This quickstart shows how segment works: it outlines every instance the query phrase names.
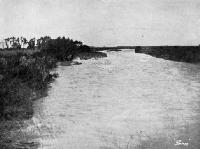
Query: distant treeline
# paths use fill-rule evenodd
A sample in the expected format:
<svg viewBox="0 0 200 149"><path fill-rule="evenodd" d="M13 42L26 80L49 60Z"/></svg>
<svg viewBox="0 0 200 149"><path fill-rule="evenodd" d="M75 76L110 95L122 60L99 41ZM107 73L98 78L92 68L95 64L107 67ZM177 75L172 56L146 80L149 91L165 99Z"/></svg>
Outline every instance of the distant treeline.
<svg viewBox="0 0 200 149"><path fill-rule="evenodd" d="M200 47L198 46L138 46L135 48L135 52L138 53L143 53L148 54L153 56L170 60L178 61L189 62L193 63L200 62Z"/></svg>
<svg viewBox="0 0 200 149"><path fill-rule="evenodd" d="M59 60L71 60L75 54L82 52L91 52L91 48L89 46L85 45L80 41L69 39L71 38L60 37L53 39L49 36L45 36L37 39L35 38L28 40L24 37L12 37L4 39L4 45L2 49L3 50L10 50L8 51L24 49L29 50L40 50L40 52L44 54L49 55L58 59Z"/></svg>

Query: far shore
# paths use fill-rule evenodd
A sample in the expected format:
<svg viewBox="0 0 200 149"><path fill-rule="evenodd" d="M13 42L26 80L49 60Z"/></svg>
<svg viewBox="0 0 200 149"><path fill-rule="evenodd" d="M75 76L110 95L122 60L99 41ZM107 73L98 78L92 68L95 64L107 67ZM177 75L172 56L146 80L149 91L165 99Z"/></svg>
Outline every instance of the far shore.
<svg viewBox="0 0 200 149"><path fill-rule="evenodd" d="M161 58L169 60L184 62L193 63L199 63L200 61L200 46L115 46L112 47L90 47L95 51L102 51L106 50L111 51L120 51L124 49L134 49L135 51L135 53L142 53L146 54L159 58Z"/></svg>

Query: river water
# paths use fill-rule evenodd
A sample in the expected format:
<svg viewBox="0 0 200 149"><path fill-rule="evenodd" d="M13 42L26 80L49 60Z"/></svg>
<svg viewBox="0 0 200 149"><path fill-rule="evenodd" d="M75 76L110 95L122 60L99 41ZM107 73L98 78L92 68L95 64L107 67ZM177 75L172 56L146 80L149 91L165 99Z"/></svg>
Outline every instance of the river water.
<svg viewBox="0 0 200 149"><path fill-rule="evenodd" d="M82 60L82 65L63 66L61 65L55 70L59 75L58 79L51 83L48 92L48 96L35 101L34 108L35 113L32 119L27 122L27 126L23 131L38 144L37 148L46 149L200 149L200 65L188 64L189 63L175 62L156 58L142 54L135 54L133 50L124 50L119 52L106 52L109 57L97 59Z"/></svg>

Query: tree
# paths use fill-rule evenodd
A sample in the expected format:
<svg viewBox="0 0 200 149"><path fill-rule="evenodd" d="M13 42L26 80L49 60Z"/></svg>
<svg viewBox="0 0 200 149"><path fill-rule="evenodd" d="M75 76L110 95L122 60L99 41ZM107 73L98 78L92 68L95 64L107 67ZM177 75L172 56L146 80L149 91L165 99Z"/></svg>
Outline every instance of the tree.
<svg viewBox="0 0 200 149"><path fill-rule="evenodd" d="M24 47L24 37L20 37L20 44L23 49Z"/></svg>
<svg viewBox="0 0 200 149"><path fill-rule="evenodd" d="M74 43L75 44L79 47L83 45L84 44L80 41L75 40Z"/></svg>
<svg viewBox="0 0 200 149"><path fill-rule="evenodd" d="M31 49L35 49L35 38L33 38L29 40L28 43L28 47L26 48Z"/></svg>
<svg viewBox="0 0 200 149"><path fill-rule="evenodd" d="M22 41L23 43L23 49L24 47L28 42L26 38L24 36Z"/></svg>
<svg viewBox="0 0 200 149"><path fill-rule="evenodd" d="M40 38L41 39L37 39L37 43L36 44L38 49L40 49L42 46L42 39Z"/></svg>
<svg viewBox="0 0 200 149"><path fill-rule="evenodd" d="M16 39L15 37L10 37L10 43L12 49L13 47L13 45Z"/></svg>
<svg viewBox="0 0 200 149"><path fill-rule="evenodd" d="M46 45L49 40L51 40L51 37L49 36L45 36L43 37L39 37L41 38L37 39L37 43L36 44L38 49L42 49L45 48Z"/></svg>

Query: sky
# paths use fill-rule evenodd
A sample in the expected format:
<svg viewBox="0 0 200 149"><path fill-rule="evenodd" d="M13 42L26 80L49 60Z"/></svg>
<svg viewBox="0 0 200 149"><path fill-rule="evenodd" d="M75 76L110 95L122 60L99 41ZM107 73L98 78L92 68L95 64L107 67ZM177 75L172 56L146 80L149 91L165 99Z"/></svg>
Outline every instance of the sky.
<svg viewBox="0 0 200 149"><path fill-rule="evenodd" d="M93 46L104 46L127 45L200 45L200 0L0 0L0 39L12 36L38 37L46 35L49 35L54 38L60 36L64 36L83 41L86 44Z"/></svg>

